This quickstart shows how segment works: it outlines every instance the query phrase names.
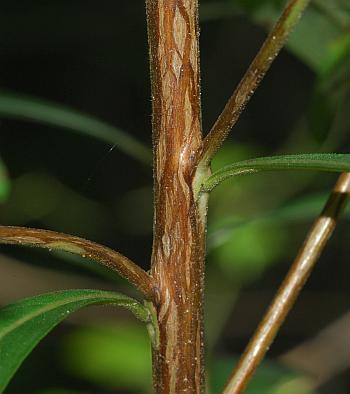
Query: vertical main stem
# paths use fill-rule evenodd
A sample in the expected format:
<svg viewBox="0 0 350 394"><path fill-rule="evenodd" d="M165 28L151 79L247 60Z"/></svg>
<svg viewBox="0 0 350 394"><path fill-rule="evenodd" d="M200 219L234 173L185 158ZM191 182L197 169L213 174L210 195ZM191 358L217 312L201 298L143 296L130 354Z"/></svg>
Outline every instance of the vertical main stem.
<svg viewBox="0 0 350 394"><path fill-rule="evenodd" d="M195 159L202 146L201 126L198 35L198 0L146 0L152 85L155 204L154 236L151 273L154 279L157 317L159 328L159 346L153 349L153 370L154 388L156 393L202 393L204 384L203 361L203 309L202 305L204 268L204 218L205 202L202 209L198 208L193 189L193 180L195 173Z"/></svg>

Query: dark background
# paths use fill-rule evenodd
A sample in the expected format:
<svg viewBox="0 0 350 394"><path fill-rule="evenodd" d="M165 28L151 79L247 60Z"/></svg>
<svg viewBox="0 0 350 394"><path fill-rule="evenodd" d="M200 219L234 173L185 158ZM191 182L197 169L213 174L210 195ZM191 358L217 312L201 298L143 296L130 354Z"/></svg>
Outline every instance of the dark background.
<svg viewBox="0 0 350 394"><path fill-rule="evenodd" d="M119 128L151 147L151 108L148 57L144 2L139 0L97 1L50 1L2 2L0 16L0 108L3 92L29 95L63 105L97 117ZM0 121L0 154L9 174L11 190L0 206L0 223L45 228L82 236L114 248L148 269L152 242L152 169L99 139L58 127L2 114ZM337 175L284 173L259 175L227 182L212 193L209 215L207 286L207 324L209 381L213 392L218 392L237 356L241 352L293 259L315 215L319 212ZM339 0L330 6L326 1L315 1L288 46L280 55L213 164L214 168L234 161L261 155L323 151L348 152L350 67L349 4ZM346 393L350 391L349 367L350 363L348 310L350 273L348 236L349 226L346 214L273 347L251 389L250 393ZM125 392L149 392L150 372L147 338L142 326L132 320L128 314L106 308L91 308L69 319L44 340L25 362L8 388L7 393L69 394ZM208 131L261 44L284 2L276 1L201 1L201 53L203 129ZM95 288L116 289L134 295L126 283L101 270L94 264L69 256L2 245L0 257L0 304L47 291L70 288ZM337 328L329 334L317 338L321 330L333 328Z"/></svg>

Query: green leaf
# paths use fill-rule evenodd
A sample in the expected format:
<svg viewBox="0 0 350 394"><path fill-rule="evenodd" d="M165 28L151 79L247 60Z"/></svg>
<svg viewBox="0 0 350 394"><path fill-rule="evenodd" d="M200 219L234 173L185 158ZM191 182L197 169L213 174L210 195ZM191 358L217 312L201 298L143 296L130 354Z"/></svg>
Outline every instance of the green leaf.
<svg viewBox="0 0 350 394"><path fill-rule="evenodd" d="M117 324L111 322L90 326L86 326L76 329L65 336L60 344L61 356L61 363L69 374L90 383L94 387L103 387L113 392L118 392L122 389L127 392L144 393L151 393L151 363L151 355L149 341L146 330L138 322L134 321L124 321Z"/></svg>
<svg viewBox="0 0 350 394"><path fill-rule="evenodd" d="M304 16L291 36L286 46L289 50L318 74L324 72L330 64L339 61L344 54L347 46L345 41L348 34L350 22L350 10L348 0L313 0ZM286 2L282 0L232 0L230 1L215 1L204 4L204 19L225 18L244 12L255 22L268 29L278 17ZM343 46L336 48L338 41L343 41Z"/></svg>
<svg viewBox="0 0 350 394"><path fill-rule="evenodd" d="M40 341L44 337L59 323L72 313L85 306L97 304L112 304L124 307L130 310L141 320L145 322L149 322L149 313L147 309L134 299L118 293L95 290L66 290L58 292L45 294L21 300L0 309L0 392L4 392L3 391L20 365L26 357Z"/></svg>
<svg viewBox="0 0 350 394"><path fill-rule="evenodd" d="M239 162L226 166L215 172L211 176L206 179L202 185L201 192L210 192L216 186L227 178L241 175L245 175L265 171L296 170L304 170L336 172L345 172L350 171L350 154L320 153L318 154L305 154L265 157L257 158Z"/></svg>
<svg viewBox="0 0 350 394"><path fill-rule="evenodd" d="M269 267L281 261L288 249L288 242L289 240L287 230L282 225L253 221L243 226L241 226L230 233L230 237L219 247L212 251L211 259L220 270L226 277L234 279L236 283L245 283L254 281L260 275Z"/></svg>
<svg viewBox="0 0 350 394"><path fill-rule="evenodd" d="M330 48L332 45L342 33L342 29L330 18L319 9L315 7L315 3L311 3L312 5L307 12L295 31L291 36L287 46L295 55L317 73L322 72L324 64L327 60Z"/></svg>
<svg viewBox="0 0 350 394"><path fill-rule="evenodd" d="M237 230L251 223L265 223L269 224L280 223L293 223L301 221L314 219L321 211L329 196L329 192L324 193L321 193L304 196L267 212L263 212L258 215L259 216L243 218L236 215L230 215L209 225L208 231L207 248L209 252L230 241ZM350 206L347 206L343 215L343 219L350 219Z"/></svg>
<svg viewBox="0 0 350 394"><path fill-rule="evenodd" d="M0 203L4 202L6 199L10 191L10 183L7 172L6 168L3 162L0 157Z"/></svg>
<svg viewBox="0 0 350 394"><path fill-rule="evenodd" d="M114 145L119 149L140 161L149 164L151 161L151 150L125 132L94 117L52 102L42 100L29 96L12 94L1 90L0 95L0 116L10 118L22 119L46 124L52 126L65 128L81 134L85 134Z"/></svg>

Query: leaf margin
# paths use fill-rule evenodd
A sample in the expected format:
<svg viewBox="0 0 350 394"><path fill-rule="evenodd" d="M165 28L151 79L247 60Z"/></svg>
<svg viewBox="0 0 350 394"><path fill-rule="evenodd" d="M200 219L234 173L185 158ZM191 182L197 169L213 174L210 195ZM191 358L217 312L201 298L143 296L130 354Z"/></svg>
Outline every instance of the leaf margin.
<svg viewBox="0 0 350 394"><path fill-rule="evenodd" d="M14 93L1 89L0 92L0 117L17 119L45 124L50 126L63 128L74 132L101 140L117 148L142 163L147 164L151 164L151 150L146 146L131 135L120 129L94 116L52 101L28 95Z"/></svg>
<svg viewBox="0 0 350 394"><path fill-rule="evenodd" d="M350 154L330 153L309 153L307 154L300 154L262 157L236 162L230 165L224 167L216 171L204 180L200 189L200 193L209 193L218 185L225 180L231 177L256 173L264 171L271 171L296 170L311 171L346 172L350 172Z"/></svg>
<svg viewBox="0 0 350 394"><path fill-rule="evenodd" d="M113 304L117 306L122 306L131 311L137 318L150 325L150 316L149 309L134 299L119 293L115 292L99 290L78 289L66 290L42 294L32 297L25 298L0 308L0 390L0 394L4 390L24 360L29 354L48 333L61 322L72 313L86 306L93 305ZM45 310L41 315L48 314L61 309L65 309L64 313L60 313L56 319L38 333L37 330L32 337L32 341L26 343L26 349L18 347L19 351L13 348L10 349L15 353L12 357L8 352L4 351L4 341L7 335L7 340L11 342L11 334L15 338L17 328L23 336L24 325L29 322L39 318L41 313L36 313L29 319L23 318L19 319L20 325L16 326L16 319L12 318L12 329L10 320L10 328L1 319L6 313L11 315L11 311L20 316L19 310L26 306L30 307L32 302L37 302L40 309L40 303L45 297L52 298L69 297L67 302L61 302L57 307L57 300L53 309L47 311ZM11 361L8 367L1 360L5 358ZM19 343L23 347L23 341ZM80 295L81 299L76 299ZM72 294L76 294L75 298ZM76 306L72 306L75 302Z"/></svg>

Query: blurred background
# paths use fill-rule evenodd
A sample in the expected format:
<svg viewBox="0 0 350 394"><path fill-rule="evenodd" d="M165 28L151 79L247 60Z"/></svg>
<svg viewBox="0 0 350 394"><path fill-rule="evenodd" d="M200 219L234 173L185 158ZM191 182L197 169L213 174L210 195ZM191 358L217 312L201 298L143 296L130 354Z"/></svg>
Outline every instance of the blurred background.
<svg viewBox="0 0 350 394"><path fill-rule="evenodd" d="M25 2L1 2L0 22L0 224L32 226L66 232L93 240L116 249L148 269L152 242L152 172L149 162L151 147L151 104L144 0L50 0L33 0ZM311 173L273 173L239 178L221 185L211 194L209 214L206 303L208 393L218 393L288 269L314 218L320 211L337 176ZM350 145L350 4L348 0L313 0L307 13L278 58L213 164L214 170L234 161L265 155L310 152L348 152ZM263 394L350 393L350 282L349 247L350 214L348 210L247 393ZM150 351L146 330L129 313L106 307L91 307L72 316L44 339L23 364L5 393L12 394L80 394L151 393ZM263 41L285 2L278 0L202 0L200 12L203 127L208 131ZM70 255L1 245L0 256L0 305L52 290L79 288L114 289L138 297L126 283L94 264Z"/></svg>

